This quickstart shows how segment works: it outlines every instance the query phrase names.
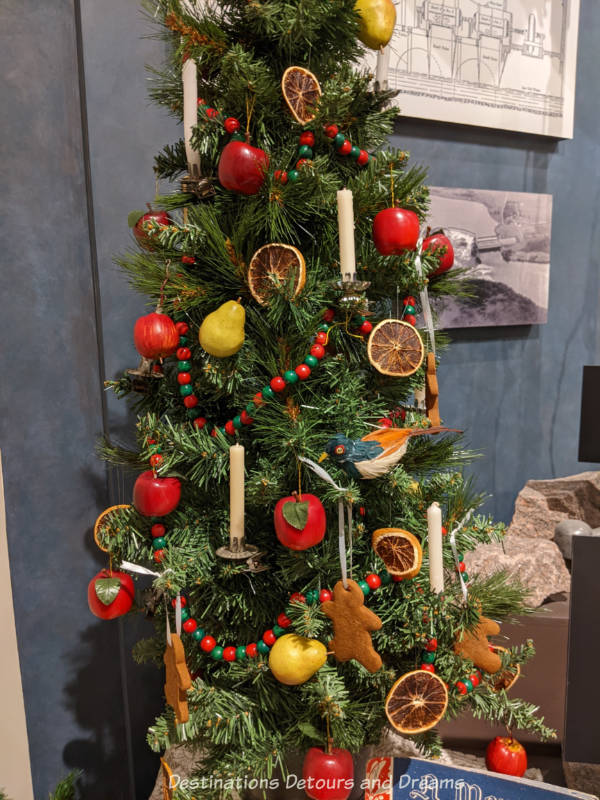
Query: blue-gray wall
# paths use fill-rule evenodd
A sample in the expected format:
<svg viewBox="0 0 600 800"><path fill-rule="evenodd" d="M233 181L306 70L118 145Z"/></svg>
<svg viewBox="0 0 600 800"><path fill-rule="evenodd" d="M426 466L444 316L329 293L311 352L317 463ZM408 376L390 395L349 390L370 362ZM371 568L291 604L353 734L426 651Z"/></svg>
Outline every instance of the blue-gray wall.
<svg viewBox="0 0 600 800"><path fill-rule="evenodd" d="M81 0L81 47L77 41L79 4L65 0L4 0L1 12L0 73L4 76L1 98L5 127L2 140L0 211L2 313L0 439L4 463L13 587L36 798L44 797L59 777L75 765L87 770L86 798L145 798L153 779L154 761L144 744L145 728L160 705L160 675L134 666L128 650L146 624L97 623L87 612L86 584L102 563L91 541L91 524L99 510L128 496L126 487L107 477L94 456L94 442L105 426L125 440L130 422L124 405L103 399L101 381L136 363L131 340L132 322L143 308L143 299L132 295L110 257L129 245L126 214L154 196L152 157L159 147L179 135L173 121L147 103L144 62L160 61L160 42L140 38L148 29L135 0ZM401 119L393 143L411 151L414 159L429 164L429 181L435 185L553 193L554 209L549 319L547 326L457 332L440 369L442 413L448 422L467 431L471 444L485 453L477 465L480 487L495 494L488 507L500 518L508 521L516 493L528 478L568 474L586 467L576 463L581 365L599 362L598 208L600 149L600 106L598 102L600 4L582 2L575 139L561 142L501 132ZM81 116L83 66L90 158L86 163L86 127Z"/></svg>

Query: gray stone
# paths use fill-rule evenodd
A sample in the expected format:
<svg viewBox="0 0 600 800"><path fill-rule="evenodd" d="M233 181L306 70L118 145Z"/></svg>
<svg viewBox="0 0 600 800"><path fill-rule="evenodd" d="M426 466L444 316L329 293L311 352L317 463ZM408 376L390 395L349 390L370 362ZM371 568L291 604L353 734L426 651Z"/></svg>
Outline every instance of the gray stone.
<svg viewBox="0 0 600 800"><path fill-rule="evenodd" d="M554 535L554 540L565 559L572 560L573 537L583 535L589 536L594 535L594 531L587 523L580 520L566 519L556 525Z"/></svg>
<svg viewBox="0 0 600 800"><path fill-rule="evenodd" d="M569 789L587 793L597 798L600 794L600 764L596 764L579 762L569 762L563 761L563 770L566 782Z"/></svg>
<svg viewBox="0 0 600 800"><path fill-rule="evenodd" d="M548 480L530 480L520 492L515 503L515 511L508 532L528 537L552 539L554 535L554 528L560 522L566 519L577 519L586 521L591 527L600 526L600 471L588 471L576 475Z"/></svg>
<svg viewBox="0 0 600 800"><path fill-rule="evenodd" d="M464 554L468 574L486 577L502 569L506 569L528 589L527 601L533 606L540 606L547 597L556 593L570 590L570 576L560 551L554 542L512 534L508 534L501 543L480 544L475 550Z"/></svg>

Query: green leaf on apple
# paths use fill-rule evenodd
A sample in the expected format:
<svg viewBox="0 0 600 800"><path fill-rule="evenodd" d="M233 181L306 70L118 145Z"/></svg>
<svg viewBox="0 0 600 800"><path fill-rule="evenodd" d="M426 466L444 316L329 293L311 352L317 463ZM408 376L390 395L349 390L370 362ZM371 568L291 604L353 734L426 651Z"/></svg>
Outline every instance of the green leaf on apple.
<svg viewBox="0 0 600 800"><path fill-rule="evenodd" d="M299 722L297 726L301 733L306 737L315 740L320 741L324 738L321 732L317 730L315 726L308 722Z"/></svg>
<svg viewBox="0 0 600 800"><path fill-rule="evenodd" d="M140 210L137 210L130 212L127 218L128 227L133 228L141 218L145 212Z"/></svg>
<svg viewBox="0 0 600 800"><path fill-rule="evenodd" d="M96 594L99 600L106 606L110 605L115 600L119 593L121 588L121 581L117 578L101 578L96 581L94 586Z"/></svg>
<svg viewBox="0 0 600 800"><path fill-rule="evenodd" d="M290 501L283 504L282 511L283 516L287 523L298 530L303 530L306 526L308 519L309 503L301 501Z"/></svg>

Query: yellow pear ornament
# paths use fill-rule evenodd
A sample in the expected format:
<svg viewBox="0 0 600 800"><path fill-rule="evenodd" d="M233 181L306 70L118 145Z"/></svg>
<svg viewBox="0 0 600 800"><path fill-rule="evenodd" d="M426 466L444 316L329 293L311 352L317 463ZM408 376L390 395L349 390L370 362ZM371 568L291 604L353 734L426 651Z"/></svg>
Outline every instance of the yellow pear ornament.
<svg viewBox="0 0 600 800"><path fill-rule="evenodd" d="M200 327L199 334L199 343L208 354L220 358L228 357L237 353L244 343L245 335L245 310L239 300L233 301L227 301L205 318Z"/></svg>
<svg viewBox="0 0 600 800"><path fill-rule="evenodd" d="M307 638L294 634L284 634L274 643L269 654L269 666L275 678L280 682L286 685L299 685L305 682L323 666L327 658L327 650L324 644L314 639Z"/></svg>
<svg viewBox="0 0 600 800"><path fill-rule="evenodd" d="M396 21L396 10L392 0L357 0L354 7L360 16L359 38L369 49L378 50L387 45L392 36Z"/></svg>

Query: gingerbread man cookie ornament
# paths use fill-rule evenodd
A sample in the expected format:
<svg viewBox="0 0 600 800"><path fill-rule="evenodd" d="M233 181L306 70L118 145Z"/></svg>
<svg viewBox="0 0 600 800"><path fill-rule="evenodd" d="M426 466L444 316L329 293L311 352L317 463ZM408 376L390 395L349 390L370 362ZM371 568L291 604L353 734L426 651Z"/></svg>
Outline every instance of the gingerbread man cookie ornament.
<svg viewBox="0 0 600 800"><path fill-rule="evenodd" d="M347 590L340 580L333 588L333 600L322 603L321 610L333 621L334 637L329 643L338 661L356 660L370 672L376 672L382 665L381 656L374 650L371 638L371 632L382 628L382 620L364 605L364 595L360 587L355 581L347 579Z"/></svg>
<svg viewBox="0 0 600 800"><path fill-rule="evenodd" d="M187 722L189 718L187 699L187 691L193 683L186 664L184 648L180 638L177 634L170 633L171 644L167 643L163 659L166 669L164 690L167 703L173 707L177 722L181 724Z"/></svg>
<svg viewBox="0 0 600 800"><path fill-rule="evenodd" d="M491 650L487 637L491 635L496 635L500 633L500 626L494 621L480 615L478 624L470 631L465 631L457 636L454 646L454 652L458 655L473 662L479 669L492 674L497 672L502 666L501 659L496 652Z"/></svg>

